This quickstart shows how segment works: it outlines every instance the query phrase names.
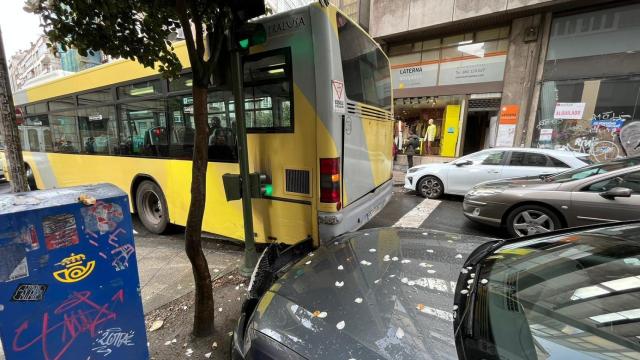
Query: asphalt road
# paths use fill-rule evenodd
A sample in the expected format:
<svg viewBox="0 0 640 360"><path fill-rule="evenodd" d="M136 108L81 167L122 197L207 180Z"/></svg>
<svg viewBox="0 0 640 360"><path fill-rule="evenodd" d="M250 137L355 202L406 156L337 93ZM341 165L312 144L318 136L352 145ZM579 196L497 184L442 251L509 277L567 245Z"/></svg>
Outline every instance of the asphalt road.
<svg viewBox="0 0 640 360"><path fill-rule="evenodd" d="M430 200L417 196L414 192L406 191L400 186L395 186L391 200L386 207L367 224L363 228L387 227L391 226L412 227L445 231L454 233L499 238L508 238L508 233L503 229L499 229L471 222L463 215L462 206L463 197L455 196L447 196L439 200Z"/></svg>

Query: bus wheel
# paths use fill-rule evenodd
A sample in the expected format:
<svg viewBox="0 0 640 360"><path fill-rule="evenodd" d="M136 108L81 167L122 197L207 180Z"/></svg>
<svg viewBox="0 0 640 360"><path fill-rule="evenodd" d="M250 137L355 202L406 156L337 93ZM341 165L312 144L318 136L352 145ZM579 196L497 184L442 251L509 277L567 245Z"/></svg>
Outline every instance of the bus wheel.
<svg viewBox="0 0 640 360"><path fill-rule="evenodd" d="M29 188L30 191L38 190L36 183L35 177L33 172L29 165L25 164L25 169L27 181Z"/></svg>
<svg viewBox="0 0 640 360"><path fill-rule="evenodd" d="M159 186L155 183L151 181L146 180L141 182L136 191L136 210L141 221L147 230L156 234L162 234L166 229L169 223L167 203L163 193Z"/></svg>

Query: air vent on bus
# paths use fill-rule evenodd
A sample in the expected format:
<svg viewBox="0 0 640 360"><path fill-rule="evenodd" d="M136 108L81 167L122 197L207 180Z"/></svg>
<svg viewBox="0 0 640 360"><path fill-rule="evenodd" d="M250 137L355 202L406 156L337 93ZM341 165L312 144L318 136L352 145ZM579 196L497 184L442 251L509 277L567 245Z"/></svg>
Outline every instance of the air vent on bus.
<svg viewBox="0 0 640 360"><path fill-rule="evenodd" d="M303 170L285 169L286 183L286 192L292 193L296 193L308 195L310 194L310 175L309 171Z"/></svg>
<svg viewBox="0 0 640 360"><path fill-rule="evenodd" d="M371 106L355 103L357 102L347 101L347 112L350 114L366 117L377 120L393 120L390 112L386 111Z"/></svg>

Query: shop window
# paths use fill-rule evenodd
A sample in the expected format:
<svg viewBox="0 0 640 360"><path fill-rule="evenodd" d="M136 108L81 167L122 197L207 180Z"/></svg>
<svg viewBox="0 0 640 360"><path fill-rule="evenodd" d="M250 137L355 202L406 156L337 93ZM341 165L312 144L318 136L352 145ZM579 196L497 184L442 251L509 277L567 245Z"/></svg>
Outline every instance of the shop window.
<svg viewBox="0 0 640 360"><path fill-rule="evenodd" d="M467 33L465 34L461 34L445 37L442 40L442 46L450 46L462 44L473 41L473 33Z"/></svg>
<svg viewBox="0 0 640 360"><path fill-rule="evenodd" d="M118 148L118 153L122 155L136 155L154 157L164 157L168 156L168 133L166 117L166 106L164 100L151 100L139 102L124 104L120 106L120 134Z"/></svg>
<svg viewBox="0 0 640 360"><path fill-rule="evenodd" d="M80 131L81 151L87 154L101 154L108 155L116 153L115 149L117 142L116 132L115 109L112 107L96 107L81 109L78 110L78 118Z"/></svg>
<svg viewBox="0 0 640 360"><path fill-rule="evenodd" d="M640 28L637 24L637 20L640 16L640 4L611 8L568 16L555 18L553 21L547 56L547 60L557 60L608 54L631 52L640 50Z"/></svg>
<svg viewBox="0 0 640 360"><path fill-rule="evenodd" d="M50 116L50 120L54 145L53 151L64 153L78 153L81 147L80 145L77 119L75 111L68 111L52 114Z"/></svg>
<svg viewBox="0 0 640 360"><path fill-rule="evenodd" d="M593 161L609 160L619 156L640 155L640 137L636 134L640 133L640 104L637 100L640 96L640 76L619 78L557 81L543 82L533 140L533 146L546 148L563 149L590 154Z"/></svg>
<svg viewBox="0 0 640 360"><path fill-rule="evenodd" d="M137 98L149 96L158 95L162 93L161 84L161 80L152 80L124 86L117 87L117 94L119 99L130 98Z"/></svg>
<svg viewBox="0 0 640 360"><path fill-rule="evenodd" d="M78 104L82 106L85 105L99 106L105 104L113 102L113 98L111 93L111 89L105 89L91 92L78 95Z"/></svg>
<svg viewBox="0 0 640 360"><path fill-rule="evenodd" d="M434 39L430 40L427 40L422 42L422 50L437 49L439 49L441 45L441 39Z"/></svg>

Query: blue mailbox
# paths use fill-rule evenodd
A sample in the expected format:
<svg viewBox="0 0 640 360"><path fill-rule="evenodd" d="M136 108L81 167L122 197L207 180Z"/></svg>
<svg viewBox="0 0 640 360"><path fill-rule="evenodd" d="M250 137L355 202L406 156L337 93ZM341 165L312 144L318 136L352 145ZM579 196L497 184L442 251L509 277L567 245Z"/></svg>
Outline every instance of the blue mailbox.
<svg viewBox="0 0 640 360"><path fill-rule="evenodd" d="M0 196L0 335L7 360L18 359L149 359L129 203L126 194L112 184L97 185L14 194Z"/></svg>

